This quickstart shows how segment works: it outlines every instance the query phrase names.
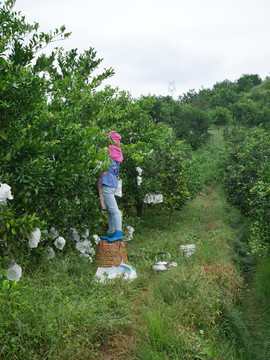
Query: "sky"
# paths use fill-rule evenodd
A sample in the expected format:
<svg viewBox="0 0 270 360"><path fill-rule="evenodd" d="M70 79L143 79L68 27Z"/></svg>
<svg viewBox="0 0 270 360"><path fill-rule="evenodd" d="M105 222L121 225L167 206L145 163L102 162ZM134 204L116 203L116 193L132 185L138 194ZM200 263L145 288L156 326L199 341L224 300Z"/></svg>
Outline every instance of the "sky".
<svg viewBox="0 0 270 360"><path fill-rule="evenodd" d="M103 83L129 92L135 98L145 95L170 96L176 98L191 90L198 91L203 88L210 88L216 83L226 80L235 81L245 74L257 74L264 80L270 74L270 48L269 44L270 32L270 0L123 0L16 0L15 10L21 12L29 23L39 22L40 31L47 32L64 25L71 34L70 38L53 46L62 46L65 50L76 49L81 53L91 47L97 52L97 58L103 58L98 70L101 74L104 68L114 68L115 75Z"/></svg>

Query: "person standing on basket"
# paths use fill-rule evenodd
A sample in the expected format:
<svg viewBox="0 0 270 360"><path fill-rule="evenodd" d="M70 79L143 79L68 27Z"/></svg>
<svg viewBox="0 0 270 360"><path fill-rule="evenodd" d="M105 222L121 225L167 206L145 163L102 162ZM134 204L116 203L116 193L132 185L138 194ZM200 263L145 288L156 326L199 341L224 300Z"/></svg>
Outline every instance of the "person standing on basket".
<svg viewBox="0 0 270 360"><path fill-rule="evenodd" d="M105 240L112 242L123 239L122 230L122 214L118 207L117 202L115 196L116 191L118 187L118 180L117 176L119 175L120 164L123 160L123 157L120 145L121 140L121 136L115 131L111 131L107 136L112 139L114 143L109 145L109 149L108 156L110 157L109 162L110 166L106 172L102 174L98 180L98 185L102 209L106 210L108 218L108 222L109 226L106 236L100 236L100 239Z"/></svg>

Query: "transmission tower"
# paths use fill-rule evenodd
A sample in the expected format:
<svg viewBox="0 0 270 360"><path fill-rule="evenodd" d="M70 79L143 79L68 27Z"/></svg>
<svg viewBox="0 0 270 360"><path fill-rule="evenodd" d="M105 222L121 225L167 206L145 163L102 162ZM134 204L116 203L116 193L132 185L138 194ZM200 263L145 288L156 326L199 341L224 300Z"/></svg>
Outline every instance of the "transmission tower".
<svg viewBox="0 0 270 360"><path fill-rule="evenodd" d="M174 91L176 90L175 85L175 81L171 82L169 82L169 87L168 91L171 97L173 97Z"/></svg>

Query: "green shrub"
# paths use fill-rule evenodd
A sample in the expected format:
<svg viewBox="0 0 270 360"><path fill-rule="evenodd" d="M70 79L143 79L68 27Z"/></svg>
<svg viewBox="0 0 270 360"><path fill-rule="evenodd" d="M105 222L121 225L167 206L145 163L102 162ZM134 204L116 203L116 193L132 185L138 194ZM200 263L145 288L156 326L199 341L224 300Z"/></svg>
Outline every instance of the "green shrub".
<svg viewBox="0 0 270 360"><path fill-rule="evenodd" d="M262 123L264 126L269 126L269 121L270 111L269 106L266 106L261 103L245 97L237 102L230 106L230 110L237 124L244 125L250 127L257 126Z"/></svg>
<svg viewBox="0 0 270 360"><path fill-rule="evenodd" d="M258 85L261 84L262 80L259 75L255 74L244 74L238 79L236 83L238 92L246 92Z"/></svg>
<svg viewBox="0 0 270 360"><path fill-rule="evenodd" d="M92 48L80 55L74 50L65 53L60 49L56 49L48 56L36 54L43 47L58 39L66 39L69 35L63 26L48 35L38 31L38 24L32 25L26 23L24 16L12 11L15 1L6 1L1 8L0 15L1 48L0 73L1 120L0 153L1 181L9 183L16 195L14 205L19 213L35 213L50 226L63 229L69 227L83 227L87 224L92 233L102 220L100 214L97 198L95 181L101 169L96 166L106 158L105 151L97 153L97 147L106 145L105 137L100 136L100 129L94 124L95 119L89 118L87 124L81 114L81 110L96 87L107 77L111 76L112 70L106 70L101 74L94 77L90 76L102 60L96 58L96 53ZM27 42L23 39L28 38Z"/></svg>
<svg viewBox="0 0 270 360"><path fill-rule="evenodd" d="M187 103L182 104L174 100L170 97L147 97L143 99L149 101L144 106L155 122L162 122L171 126L177 138L186 142L193 148L197 148L202 144L206 142L209 136L208 131L210 124L210 118L207 112L195 106L193 106Z"/></svg>
<svg viewBox="0 0 270 360"><path fill-rule="evenodd" d="M202 144L206 142L209 137L208 130L210 126L210 118L207 112L194 108L189 105L183 105L177 110L177 115L174 119L172 123L172 127L177 137L186 141L191 147L195 149Z"/></svg>
<svg viewBox="0 0 270 360"><path fill-rule="evenodd" d="M0 259L8 256L10 258L16 259L16 261L26 261L27 257L29 261L29 256L31 251L28 245L28 241L31 233L36 229L42 227L43 225L40 219L34 214L25 214L19 215L14 209L14 207L9 207L6 205L0 205L0 234L2 239L0 243ZM40 252L36 252L37 255Z"/></svg>
<svg viewBox="0 0 270 360"><path fill-rule="evenodd" d="M251 230L252 234L251 243L254 252L258 252L270 248L269 238L270 232L269 224L270 222L269 212L270 204L269 176L270 172L269 164L270 152L270 140L269 133L262 129L261 127L250 129L233 129L226 135L227 141L226 152L224 155L224 185L227 192L229 201L236 206L246 215L251 219Z"/></svg>
<svg viewBox="0 0 270 360"><path fill-rule="evenodd" d="M214 111L211 113L213 124L218 125L226 125L230 123L232 117L230 112L227 108L221 107L216 107Z"/></svg>

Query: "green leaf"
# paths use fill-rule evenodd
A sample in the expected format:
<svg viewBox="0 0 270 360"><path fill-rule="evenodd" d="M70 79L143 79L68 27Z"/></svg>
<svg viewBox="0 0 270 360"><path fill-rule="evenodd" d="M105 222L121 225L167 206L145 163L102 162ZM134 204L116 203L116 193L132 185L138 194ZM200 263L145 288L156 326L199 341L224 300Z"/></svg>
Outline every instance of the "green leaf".
<svg viewBox="0 0 270 360"><path fill-rule="evenodd" d="M4 280L2 286L2 291L6 291L9 290L10 286L10 282L8 280Z"/></svg>

